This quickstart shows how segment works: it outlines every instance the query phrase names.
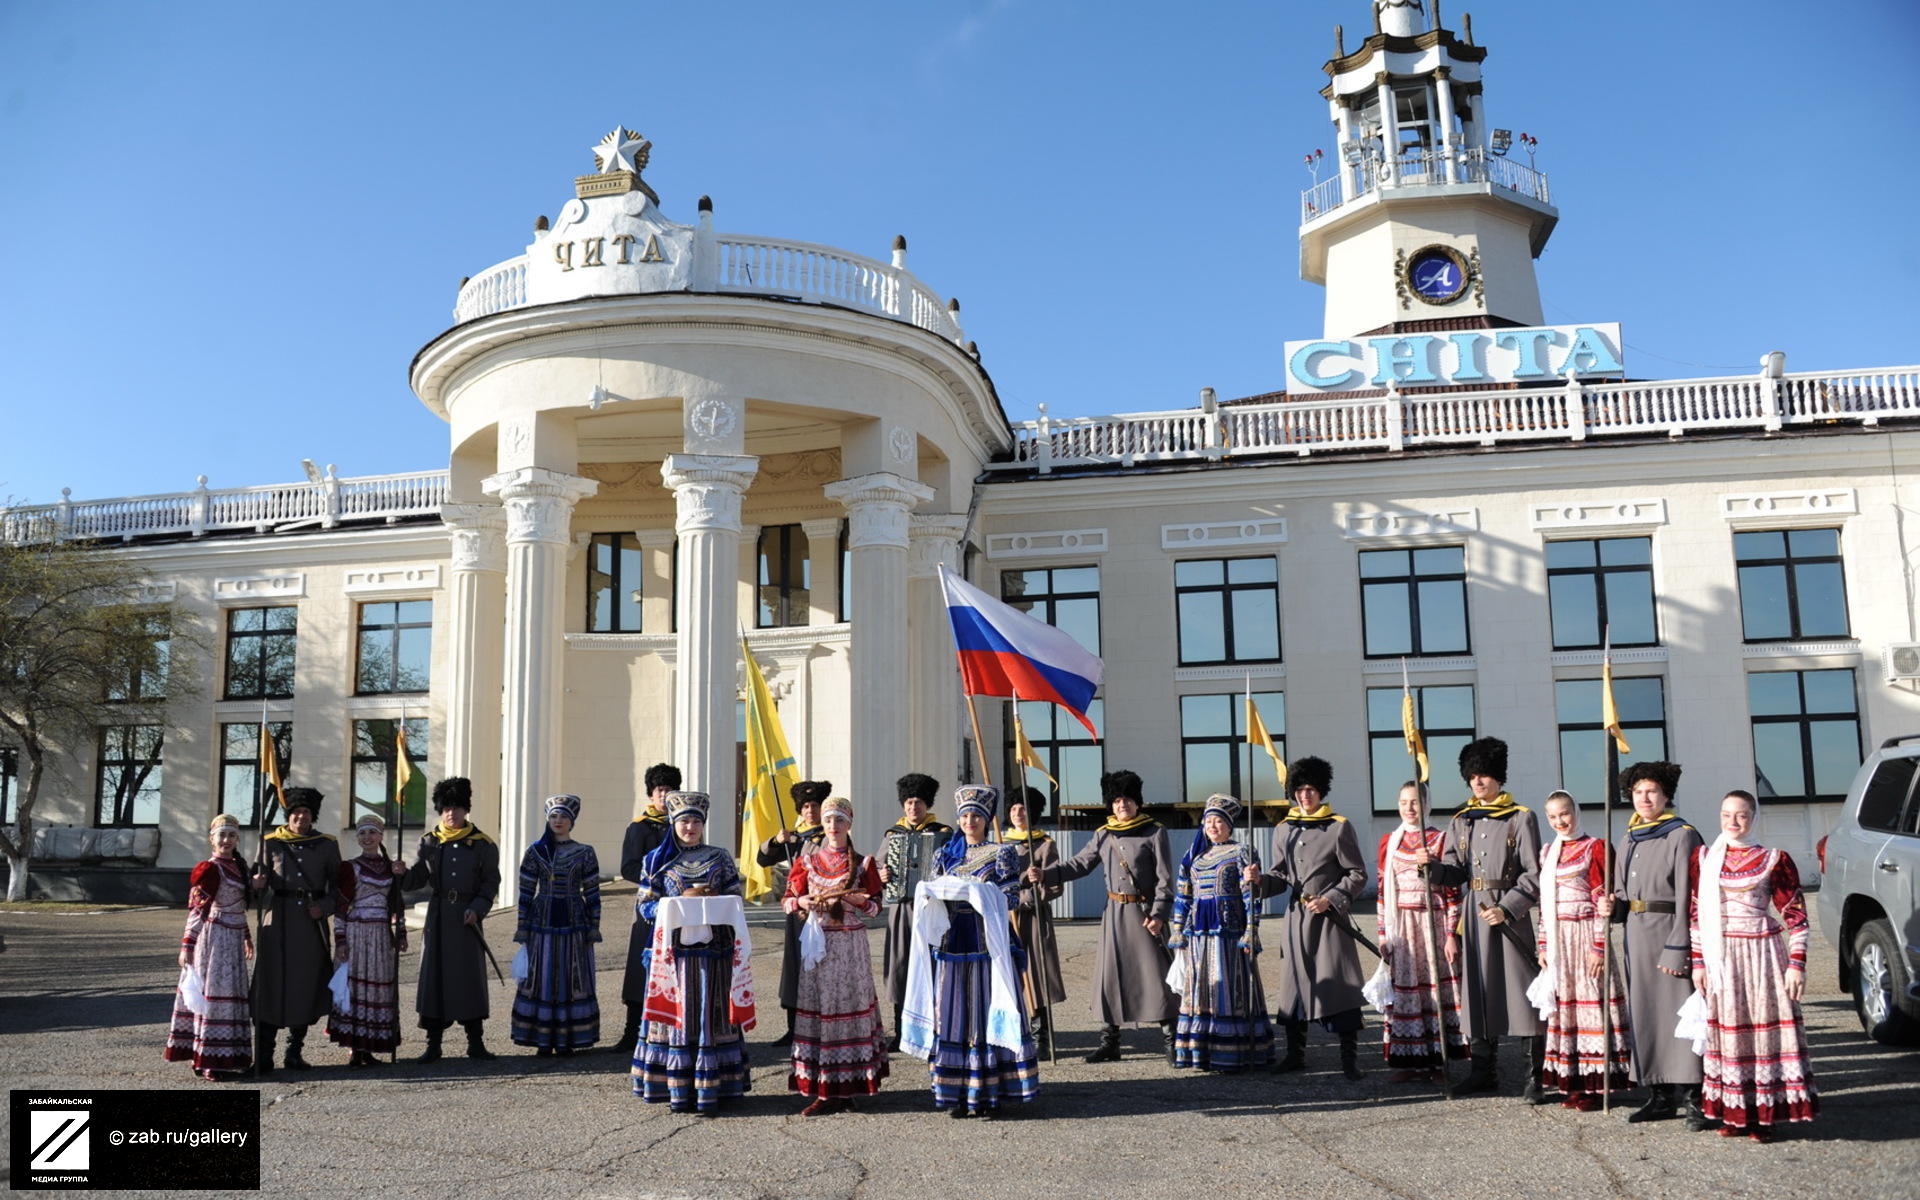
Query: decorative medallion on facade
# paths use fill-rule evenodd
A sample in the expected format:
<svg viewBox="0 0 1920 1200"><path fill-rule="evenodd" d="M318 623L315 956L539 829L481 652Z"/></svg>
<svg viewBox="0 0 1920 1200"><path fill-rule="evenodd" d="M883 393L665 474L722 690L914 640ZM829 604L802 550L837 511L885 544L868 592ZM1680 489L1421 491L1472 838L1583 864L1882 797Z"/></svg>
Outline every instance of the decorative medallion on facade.
<svg viewBox="0 0 1920 1200"><path fill-rule="evenodd" d="M1429 512L1373 511L1340 513L1337 519L1343 537L1356 540L1379 539L1419 540L1456 537L1479 530L1477 507Z"/></svg>
<svg viewBox="0 0 1920 1200"><path fill-rule="evenodd" d="M987 539L987 553L989 560L1044 557L1103 555L1108 548L1108 532L1102 529L1039 531L990 535Z"/></svg>
<svg viewBox="0 0 1920 1200"><path fill-rule="evenodd" d="M1287 524L1284 518L1273 517L1237 522L1162 525L1161 530L1161 547L1168 551L1218 546L1280 544L1288 540Z"/></svg>
<svg viewBox="0 0 1920 1200"><path fill-rule="evenodd" d="M894 427L888 434L889 451L893 462L901 467L910 466L914 463L917 447L917 440L912 431L903 427Z"/></svg>
<svg viewBox="0 0 1920 1200"><path fill-rule="evenodd" d="M688 415L688 426L693 436L706 441L720 441L728 439L739 427L738 412L734 404L727 400L710 396L693 405Z"/></svg>
<svg viewBox="0 0 1920 1200"><path fill-rule="evenodd" d="M1452 247L1441 244L1430 244L1408 254L1403 248L1395 253L1396 287L1403 309L1410 308L1410 298L1416 298L1429 305L1444 306L1458 300L1470 286L1479 286L1477 247L1471 260Z"/></svg>

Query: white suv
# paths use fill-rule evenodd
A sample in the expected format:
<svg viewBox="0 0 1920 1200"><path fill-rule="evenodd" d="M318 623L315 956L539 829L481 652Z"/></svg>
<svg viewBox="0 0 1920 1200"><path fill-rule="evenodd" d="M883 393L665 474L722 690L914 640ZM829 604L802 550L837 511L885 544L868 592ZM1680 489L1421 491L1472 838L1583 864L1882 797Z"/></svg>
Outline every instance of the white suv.
<svg viewBox="0 0 1920 1200"><path fill-rule="evenodd" d="M1840 984L1854 995L1856 1010L1865 1033L1884 1044L1920 1044L1920 734L1889 739L1860 767L1832 832L1817 844L1822 873L1817 905L1823 932L1838 952Z"/></svg>

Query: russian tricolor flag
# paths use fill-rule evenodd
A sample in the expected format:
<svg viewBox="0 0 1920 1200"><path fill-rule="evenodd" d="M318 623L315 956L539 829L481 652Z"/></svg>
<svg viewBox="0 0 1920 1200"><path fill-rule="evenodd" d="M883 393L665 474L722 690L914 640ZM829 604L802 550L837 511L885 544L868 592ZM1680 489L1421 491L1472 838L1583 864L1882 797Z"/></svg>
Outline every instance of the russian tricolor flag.
<svg viewBox="0 0 1920 1200"><path fill-rule="evenodd" d="M991 597L940 567L940 579L954 634L965 694L1050 702L1069 710L1096 738L1099 734L1085 714L1103 675L1102 659L1083 648L1070 634Z"/></svg>

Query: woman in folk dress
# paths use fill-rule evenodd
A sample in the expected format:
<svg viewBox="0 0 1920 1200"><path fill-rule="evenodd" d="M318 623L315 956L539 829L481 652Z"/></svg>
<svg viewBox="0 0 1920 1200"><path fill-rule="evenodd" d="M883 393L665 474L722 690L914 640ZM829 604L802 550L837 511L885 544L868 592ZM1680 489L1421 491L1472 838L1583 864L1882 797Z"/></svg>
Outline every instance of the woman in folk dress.
<svg viewBox="0 0 1920 1200"><path fill-rule="evenodd" d="M595 944L602 940L598 857L591 846L572 840L572 831L582 805L579 796L561 793L545 800L547 831L525 852L520 869L516 940L527 952L527 975L518 985L512 1009L511 1036L515 1044L536 1047L538 1056L567 1055L598 1042L599 1030Z"/></svg>
<svg viewBox="0 0 1920 1200"><path fill-rule="evenodd" d="M1245 810L1235 797L1216 794L1206 800L1200 832L1182 860L1176 880L1171 947L1175 954L1174 974L1180 981L1181 1005L1176 1027L1174 1066L1233 1073L1274 1060L1273 1035L1257 965L1260 948L1257 918L1261 877L1257 853L1234 839L1235 825Z"/></svg>
<svg viewBox="0 0 1920 1200"><path fill-rule="evenodd" d="M178 959L179 967L196 975L203 1001L197 1014L177 987L169 1033L163 1052L165 1061L190 1061L196 1074L211 1082L251 1068L253 1035L249 998L248 964L255 952L247 920L248 868L238 852L239 821L225 813L215 816L208 833L213 854L191 871L187 919Z"/></svg>
<svg viewBox="0 0 1920 1200"><path fill-rule="evenodd" d="M1383 836L1378 849L1379 898L1376 931L1391 988L1383 1016L1383 1052L1391 1082L1441 1082L1446 1061L1466 1057L1469 1044L1461 1023L1458 974L1460 889L1431 882L1415 856L1423 852L1433 861L1444 855L1445 833L1423 823L1423 801L1419 784L1409 781L1399 790L1398 805L1402 820L1397 829Z"/></svg>
<svg viewBox="0 0 1920 1200"><path fill-rule="evenodd" d="M405 864L390 859L383 845L385 822L378 814L366 814L356 822L355 833L362 854L342 864L337 878L334 964L348 969L349 1003L344 1011L336 1004L328 1018L326 1034L331 1041L351 1051L350 1069L382 1065L375 1055L394 1052L400 1043L397 996L397 956L407 949L407 932L397 876L405 874Z"/></svg>
<svg viewBox="0 0 1920 1200"><path fill-rule="evenodd" d="M850 839L854 806L844 797L831 797L820 806L823 837L808 844L791 865L783 905L789 915L803 915L822 937L825 951L813 965L796 964L789 1087L811 1100L801 1114L814 1117L851 1108L854 1098L876 1094L888 1072L888 1058L871 965L867 923L878 919L880 879L872 858L859 856Z"/></svg>
<svg viewBox="0 0 1920 1200"><path fill-rule="evenodd" d="M1607 963L1607 920L1596 905L1608 892L1607 847L1601 840L1579 832L1577 807L1570 793L1555 790L1548 798L1544 808L1555 838L1542 850L1540 919L1536 928L1539 966L1552 991L1552 1005L1544 1012L1545 1042L1540 1087L1526 1094L1530 1104L1546 1104L1548 1090L1564 1093L1563 1106L1589 1112L1601 1108L1604 1092L1626 1089L1632 1041L1625 1014L1625 990L1618 962Z"/></svg>

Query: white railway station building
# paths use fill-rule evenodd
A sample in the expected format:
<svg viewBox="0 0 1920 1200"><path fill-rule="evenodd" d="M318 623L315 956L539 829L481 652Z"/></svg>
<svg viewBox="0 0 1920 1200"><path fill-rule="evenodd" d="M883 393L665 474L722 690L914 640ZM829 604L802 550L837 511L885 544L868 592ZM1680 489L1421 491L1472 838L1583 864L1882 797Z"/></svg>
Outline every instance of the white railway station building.
<svg viewBox="0 0 1920 1200"><path fill-rule="evenodd" d="M193 699L127 703L125 719L72 751L41 801L36 893L179 890L215 811L250 817L263 710L295 782L326 792L325 830L392 796L393 723L404 718L421 772L474 780L478 822L516 863L552 791L584 797L579 833L611 866L649 763L671 761L718 800L711 837L731 841L740 766L741 628L770 681L802 772L854 798L863 848L897 815L893 779L915 769L951 784L976 773L936 568L940 564L1070 630L1106 660L1093 740L1071 719L1028 705L1025 726L1060 780L1070 826L1090 828L1102 768L1138 770L1154 808L1181 824L1211 791L1277 800L1270 770L1247 771L1238 701L1248 686L1289 755L1319 754L1335 766L1333 801L1370 842L1395 824L1392 796L1409 772L1397 720L1404 662L1434 754L1437 803L1457 804L1453 756L1473 736L1507 740L1514 796L1533 806L1559 785L1597 806L1604 786L1598 679L1606 629L1632 756L1682 761L1681 812L1710 829L1720 793L1746 787L1763 796L1760 834L1818 874L1812 853L1866 749L1920 728L1914 577L1920 554L1920 366L1804 374L1770 352L1742 377L1637 380L1615 322L1544 325L1534 265L1559 220L1546 176L1517 161L1470 28L1442 29L1419 2L1382 6L1369 35L1324 65L1334 173L1301 197L1300 275L1325 290L1325 326L1275 347L1275 392L1169 411L1009 422L953 305L911 271L903 241L885 261L801 241L717 231L709 204L662 203L644 179L651 144L622 128L607 136L552 222L460 287L449 328L430 336L410 366L414 391L449 430L445 465L420 473L123 498L0 513L10 536L42 528L124 547L146 572L157 631L192 624L212 649ZM1005 703L980 705L991 758L1008 761Z"/></svg>

